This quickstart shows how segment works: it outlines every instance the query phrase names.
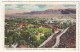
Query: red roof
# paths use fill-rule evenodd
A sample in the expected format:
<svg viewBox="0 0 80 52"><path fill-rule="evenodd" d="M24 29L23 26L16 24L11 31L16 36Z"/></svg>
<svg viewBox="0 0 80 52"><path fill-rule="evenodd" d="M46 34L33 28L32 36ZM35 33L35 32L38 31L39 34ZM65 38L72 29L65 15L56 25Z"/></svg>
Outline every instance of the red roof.
<svg viewBox="0 0 80 52"><path fill-rule="evenodd" d="M20 45L19 48L25 48L25 45Z"/></svg>
<svg viewBox="0 0 80 52"><path fill-rule="evenodd" d="M58 31L59 29L60 28L54 27L54 31Z"/></svg>
<svg viewBox="0 0 80 52"><path fill-rule="evenodd" d="M19 24L19 26L23 26L29 23L27 22L23 22Z"/></svg>

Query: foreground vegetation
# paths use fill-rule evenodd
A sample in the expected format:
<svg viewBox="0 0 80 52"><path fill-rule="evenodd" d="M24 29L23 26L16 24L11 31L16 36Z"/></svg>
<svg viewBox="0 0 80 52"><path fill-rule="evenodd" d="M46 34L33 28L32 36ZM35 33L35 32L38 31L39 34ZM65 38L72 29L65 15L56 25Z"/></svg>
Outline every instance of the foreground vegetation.
<svg viewBox="0 0 80 52"><path fill-rule="evenodd" d="M64 29L70 26L71 25L75 24L73 23L69 20L63 22L52 19L54 18L49 19L52 21L48 21L50 20L46 18L30 18L26 19L22 18L17 18L15 19L5 19L5 45L9 45L9 47L13 47L26 48L33 48L37 47L47 39L51 34L57 32L55 31L59 31L59 29Z"/></svg>

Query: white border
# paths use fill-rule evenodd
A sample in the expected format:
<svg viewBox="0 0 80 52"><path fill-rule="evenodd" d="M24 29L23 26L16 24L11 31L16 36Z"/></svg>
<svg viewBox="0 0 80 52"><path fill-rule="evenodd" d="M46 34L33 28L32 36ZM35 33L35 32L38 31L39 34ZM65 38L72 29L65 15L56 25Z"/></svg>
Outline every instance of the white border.
<svg viewBox="0 0 80 52"><path fill-rule="evenodd" d="M7 51L14 50L18 50L20 51L24 50L22 51L27 50L27 51L34 50L45 50L43 51L52 50L69 50L67 51L72 50L79 50L79 43L78 45L79 37L78 39L79 35L79 30L78 32L79 28L78 30L79 25L79 21L77 20L79 20L78 13L78 2L63 2L61 3L66 3L70 4L68 3L72 4L76 4L76 13L77 11L76 16L76 48L30 48L22 49L18 48L16 49L12 48L10 49L6 49L2 46L4 46L4 35L3 37L4 33L4 23L5 15L4 11L5 13L4 9L5 11L4 4L6 3L11 4L15 4L15 3L19 4L19 3L24 4L28 3L26 4L36 4L33 2L1 2L0 13L1 11L0 18L0 34L1 32L0 38L0 42L1 40L0 45L0 49L5 51L9 50ZM58 3L54 2L56 3L51 2L50 5L51 3L56 4L60 4ZM37 2L36 3L40 4L38 3L42 3L41 4L45 2ZM47 2L44 3L48 4L47 3Z"/></svg>

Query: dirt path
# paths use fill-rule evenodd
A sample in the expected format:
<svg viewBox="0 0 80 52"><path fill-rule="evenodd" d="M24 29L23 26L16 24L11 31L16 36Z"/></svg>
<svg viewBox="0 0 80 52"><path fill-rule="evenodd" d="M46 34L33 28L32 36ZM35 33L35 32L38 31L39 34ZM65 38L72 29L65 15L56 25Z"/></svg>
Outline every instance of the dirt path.
<svg viewBox="0 0 80 52"><path fill-rule="evenodd" d="M54 48L58 46L60 42L60 38L69 28L70 27L67 28L56 37L56 42L52 47Z"/></svg>

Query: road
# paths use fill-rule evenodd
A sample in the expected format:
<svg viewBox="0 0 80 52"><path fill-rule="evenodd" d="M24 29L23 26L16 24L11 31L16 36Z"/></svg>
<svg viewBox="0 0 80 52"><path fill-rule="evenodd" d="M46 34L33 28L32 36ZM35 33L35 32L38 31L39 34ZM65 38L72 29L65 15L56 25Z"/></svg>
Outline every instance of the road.
<svg viewBox="0 0 80 52"><path fill-rule="evenodd" d="M45 47L45 46L54 48L58 46L60 41L60 37L67 31L69 27L65 29L65 30L57 32L58 33L53 33L49 38L42 43L39 47Z"/></svg>
<svg viewBox="0 0 80 52"><path fill-rule="evenodd" d="M58 46L60 42L60 37L67 31L69 27L67 28L61 33L56 37L56 42L52 47L54 48Z"/></svg>

